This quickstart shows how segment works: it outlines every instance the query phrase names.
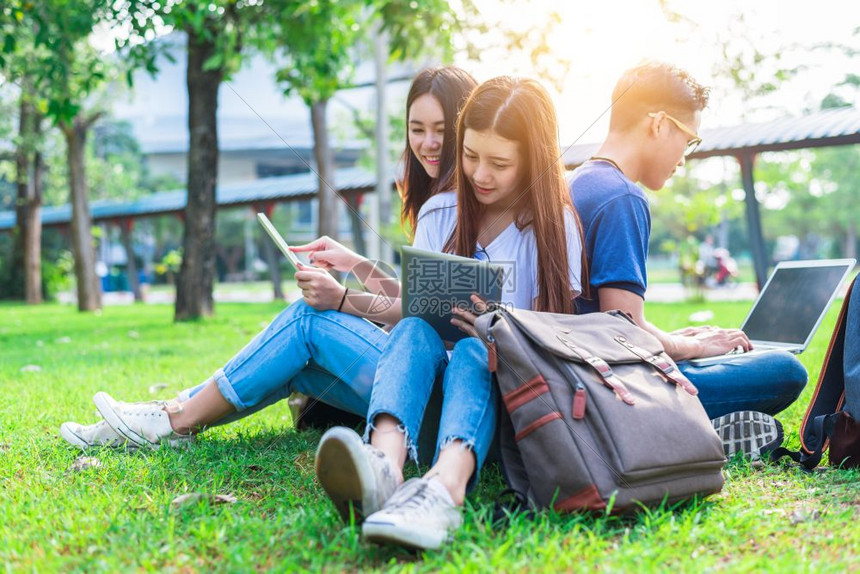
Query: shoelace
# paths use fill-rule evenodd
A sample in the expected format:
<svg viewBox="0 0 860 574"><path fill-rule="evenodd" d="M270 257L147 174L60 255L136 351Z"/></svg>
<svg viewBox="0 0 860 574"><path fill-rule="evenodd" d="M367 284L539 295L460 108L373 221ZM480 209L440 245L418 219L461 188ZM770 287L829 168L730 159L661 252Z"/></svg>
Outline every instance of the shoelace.
<svg viewBox="0 0 860 574"><path fill-rule="evenodd" d="M421 514L428 514L428 506L432 506L435 497L437 498L426 483L422 483L417 490L404 498L392 501L390 510L396 513L402 513L410 511L417 511Z"/></svg>

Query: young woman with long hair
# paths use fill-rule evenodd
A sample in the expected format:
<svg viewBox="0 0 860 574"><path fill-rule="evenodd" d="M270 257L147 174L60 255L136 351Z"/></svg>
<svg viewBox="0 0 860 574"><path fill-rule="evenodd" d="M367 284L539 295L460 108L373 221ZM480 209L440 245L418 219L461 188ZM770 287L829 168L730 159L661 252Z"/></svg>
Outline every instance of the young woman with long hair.
<svg viewBox="0 0 860 574"><path fill-rule="evenodd" d="M473 313L458 309L453 323L470 336L457 342L449 356L444 341L425 320L407 317L394 327L380 359L373 386L364 441L353 430L340 426L325 433L317 450L316 467L318 478L342 516L358 513L366 539L421 548L440 547L448 532L461 523L459 510L468 487L474 485L489 449L496 423L497 390L492 383L486 346L476 337ZM547 92L534 80L499 77L482 84L470 96L458 119L456 192L441 193L428 200L419 214L414 245L420 248L482 259L512 267L511 279L502 292L500 303L520 308L559 313L573 312L584 266L580 226L564 181L555 111ZM416 440L432 389L441 384L443 400L434 465L423 477L403 482L402 471L406 458L418 459Z"/></svg>
<svg viewBox="0 0 860 574"><path fill-rule="evenodd" d="M100 391L93 399L104 420L88 426L67 422L60 427L61 436L78 447L131 445L141 447L184 443L209 426L231 422L299 392L343 410L362 416L366 414L374 373L388 333L365 319L391 325L400 320L399 282L377 272L375 264L325 236L293 251L307 252L311 265L296 272L297 285L302 289L302 300L290 305L237 354L200 385L181 392L178 400L169 402L123 403ZM404 199L402 218L411 224L424 201L439 191L449 189L454 166L455 128L458 110L476 84L467 72L451 67L424 70L414 79L407 101L407 138L404 153L404 179L398 184ZM349 291L326 272L330 269L355 273L369 292ZM389 305L379 305L379 295L390 298Z"/></svg>

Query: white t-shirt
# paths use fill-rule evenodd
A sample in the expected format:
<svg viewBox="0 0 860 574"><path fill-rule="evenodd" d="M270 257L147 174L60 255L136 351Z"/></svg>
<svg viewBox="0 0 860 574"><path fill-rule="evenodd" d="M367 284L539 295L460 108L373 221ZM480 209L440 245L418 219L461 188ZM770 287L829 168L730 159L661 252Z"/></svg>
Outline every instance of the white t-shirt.
<svg viewBox="0 0 860 574"><path fill-rule="evenodd" d="M539 293L537 274L538 253L533 227L529 226L521 230L513 222L486 246L477 245L477 249L488 257L478 257L503 266L511 266L513 272L503 288L501 302L517 308L530 310ZM444 246L454 229L457 219L457 192L446 192L434 195L422 207L418 215L413 247L430 251L442 252ZM576 297L581 291L581 258L582 248L573 213L568 210L565 214L565 226L570 286Z"/></svg>

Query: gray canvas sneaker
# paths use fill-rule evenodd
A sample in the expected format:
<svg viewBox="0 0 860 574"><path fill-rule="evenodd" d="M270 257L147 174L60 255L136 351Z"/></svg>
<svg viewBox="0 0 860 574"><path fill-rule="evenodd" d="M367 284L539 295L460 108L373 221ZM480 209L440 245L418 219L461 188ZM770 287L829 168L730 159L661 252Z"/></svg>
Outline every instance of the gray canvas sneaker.
<svg viewBox="0 0 860 574"><path fill-rule="evenodd" d="M368 540L376 543L391 544L421 549L439 549L447 539L450 533L461 525L462 519L459 509L442 483L434 479L413 478L403 484L389 500L382 510L367 517L362 526L363 535Z"/></svg>
<svg viewBox="0 0 860 574"><path fill-rule="evenodd" d="M127 445L132 448L136 448L135 444L127 442L125 438L117 433L106 421L102 420L96 423L88 425L82 425L75 422L64 422L60 427L60 433L61 437L74 446L84 449L95 447L110 447L115 448Z"/></svg>
<svg viewBox="0 0 860 574"><path fill-rule="evenodd" d="M334 427L324 434L317 449L315 461L315 468L318 479L344 521L349 521L351 507L355 515L356 522L360 522L365 517L379 510L399 485L398 475L388 457L376 448L364 443L359 435L347 427Z"/></svg>
<svg viewBox="0 0 860 574"><path fill-rule="evenodd" d="M126 403L117 401L104 392L99 392L94 396L93 400L99 412L110 426L121 436L138 447L147 447L156 449L162 444L167 444L174 447L186 446L194 440L194 435L182 435L175 432L170 425L168 414L164 409L164 401L133 403Z"/></svg>
<svg viewBox="0 0 860 574"><path fill-rule="evenodd" d="M764 413L755 411L736 411L711 420L712 425L720 438L726 458L730 459L738 452L755 460L762 458L766 458L769 453L779 447L783 440L783 429L781 423L773 417Z"/></svg>

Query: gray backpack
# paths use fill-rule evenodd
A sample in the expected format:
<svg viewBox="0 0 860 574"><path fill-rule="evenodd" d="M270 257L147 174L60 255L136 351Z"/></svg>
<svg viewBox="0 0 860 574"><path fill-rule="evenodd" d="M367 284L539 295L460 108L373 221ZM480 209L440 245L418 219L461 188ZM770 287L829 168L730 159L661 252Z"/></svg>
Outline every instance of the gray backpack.
<svg viewBox="0 0 860 574"><path fill-rule="evenodd" d="M505 408L500 414L500 448L505 474L512 489L527 497L530 504L565 511L608 509L617 512L719 492L723 484L722 468L726 462L720 442L700 402L695 398L696 390L665 353L659 341L619 312L567 315L495 308L479 317L475 326L489 349L490 370L495 372Z"/></svg>

